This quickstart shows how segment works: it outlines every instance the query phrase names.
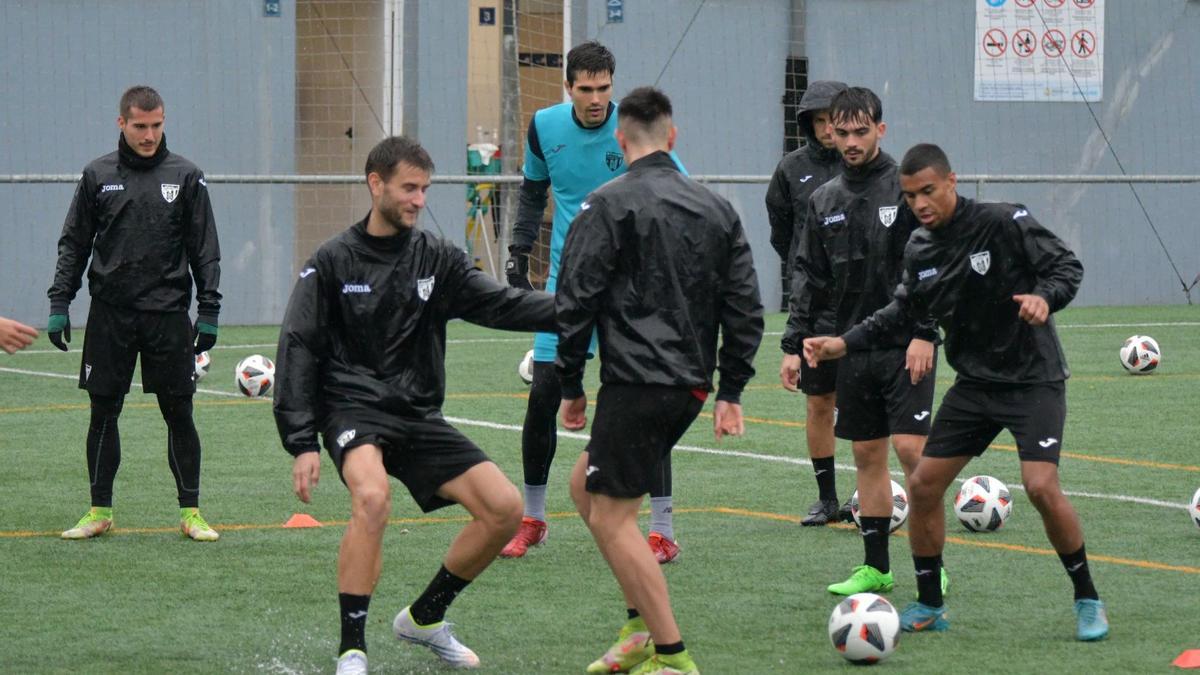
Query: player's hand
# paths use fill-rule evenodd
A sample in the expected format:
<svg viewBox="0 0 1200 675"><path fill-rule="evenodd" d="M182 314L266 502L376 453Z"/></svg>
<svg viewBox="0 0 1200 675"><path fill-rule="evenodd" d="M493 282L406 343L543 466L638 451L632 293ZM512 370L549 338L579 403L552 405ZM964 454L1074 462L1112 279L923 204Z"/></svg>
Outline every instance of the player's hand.
<svg viewBox="0 0 1200 675"><path fill-rule="evenodd" d="M714 433L717 440L722 439L725 435L740 436L744 434L744 423L741 404L726 401L717 400L714 409Z"/></svg>
<svg viewBox="0 0 1200 675"><path fill-rule="evenodd" d="M1044 298L1035 294L1020 294L1012 296L1012 299L1020 305L1019 312L1019 318L1034 326L1042 326L1047 320L1050 313L1048 304Z"/></svg>
<svg viewBox="0 0 1200 675"><path fill-rule="evenodd" d="M29 346L38 336L36 329L16 321L0 317L0 348L10 354Z"/></svg>
<svg viewBox="0 0 1200 675"><path fill-rule="evenodd" d="M218 329L215 323L210 323L199 319L194 326L194 339L195 343L194 352L197 355L209 350L216 344L217 340Z"/></svg>
<svg viewBox="0 0 1200 675"><path fill-rule="evenodd" d="M843 357L847 351L845 342L841 337L820 336L822 337L805 338L803 347L805 359L811 368L816 368L821 361L834 360Z"/></svg>
<svg viewBox="0 0 1200 675"><path fill-rule="evenodd" d="M800 379L801 356L797 354L785 354L782 360L780 371L780 378L783 388L792 392L797 392Z"/></svg>
<svg viewBox="0 0 1200 675"><path fill-rule="evenodd" d="M47 334L49 339L53 345L64 352L69 351L67 344L71 341L70 322L68 314L51 314L47 326Z"/></svg>
<svg viewBox="0 0 1200 675"><path fill-rule="evenodd" d="M934 343L923 339L913 338L906 352L906 368L909 372L912 384L916 385L933 369Z"/></svg>
<svg viewBox="0 0 1200 675"><path fill-rule="evenodd" d="M533 290L532 284L528 281L528 255L524 253L513 253L505 265L505 272L508 283L511 287L527 290Z"/></svg>
<svg viewBox="0 0 1200 675"><path fill-rule="evenodd" d="M320 465L320 451L314 451L300 454L294 458L292 472L294 491L298 498L305 503L310 503L312 490L316 487L319 481Z"/></svg>
<svg viewBox="0 0 1200 675"><path fill-rule="evenodd" d="M587 424L586 410L587 406L587 395L572 399L562 399L560 406L560 420L564 428L568 430L575 431L582 430Z"/></svg>

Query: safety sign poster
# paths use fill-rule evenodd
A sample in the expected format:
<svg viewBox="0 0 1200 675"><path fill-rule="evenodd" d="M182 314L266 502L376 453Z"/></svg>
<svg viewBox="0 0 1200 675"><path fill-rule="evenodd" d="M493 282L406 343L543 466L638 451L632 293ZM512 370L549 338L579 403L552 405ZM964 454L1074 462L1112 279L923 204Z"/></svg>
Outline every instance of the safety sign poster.
<svg viewBox="0 0 1200 675"><path fill-rule="evenodd" d="M975 101L1020 101L1093 102L1103 100L1104 0L976 0L975 80Z"/></svg>

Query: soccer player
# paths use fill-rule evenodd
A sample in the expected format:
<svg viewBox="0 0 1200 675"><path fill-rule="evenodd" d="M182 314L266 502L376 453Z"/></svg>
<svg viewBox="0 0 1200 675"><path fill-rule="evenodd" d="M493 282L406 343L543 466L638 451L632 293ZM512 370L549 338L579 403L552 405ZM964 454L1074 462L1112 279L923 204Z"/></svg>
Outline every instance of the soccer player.
<svg viewBox="0 0 1200 675"><path fill-rule="evenodd" d="M382 541L391 506L389 474L399 479L425 513L456 503L463 506L472 518L450 546L443 563L423 593L394 618L395 637L430 648L446 663L460 667L478 667L479 657L454 637L443 618L452 600L487 567L518 528L521 511L520 493L488 457L442 417L446 323L455 317L495 328L534 331L554 327L553 299L549 294L509 288L480 272L456 246L416 227L433 169L432 159L418 143L403 137L389 137L375 146L366 160L365 173L373 207L364 219L322 245L302 268L288 304L277 349L279 379L274 401L275 417L284 448L293 456L293 486L298 498L307 503L320 475L319 434L351 496L351 517L341 543L337 572L341 621L338 673L366 673L365 629L369 602L382 568Z"/></svg>
<svg viewBox="0 0 1200 675"><path fill-rule="evenodd" d="M936 580L945 540L943 497L949 485L973 457L981 455L1001 429L1008 429L1016 439L1023 484L1073 584L1078 640L1100 640L1108 634L1107 614L1091 579L1079 518L1060 486L1058 470L1066 412L1065 379L1070 375L1051 315L1071 302L1082 280L1083 267L1067 245L1038 222L1022 204L975 202L956 193L956 177L944 152L934 144L918 144L906 152L900 167L900 182L908 218L915 216L923 228L913 235L904 253L904 276L892 302L839 337L806 338L803 349L810 364L887 343L894 332L903 331L918 317L933 316L944 330L946 357L959 376L944 397L917 469L909 476L910 504L909 529L919 597L901 613L901 626L905 631L944 630L948 627L942 589ZM913 381L932 374L919 362L910 362Z"/></svg>
<svg viewBox="0 0 1200 675"><path fill-rule="evenodd" d="M31 345L38 335L37 330L19 322L0 316L0 347L10 355Z"/></svg>
<svg viewBox="0 0 1200 675"><path fill-rule="evenodd" d="M794 390L801 360L803 326L812 326L814 334L841 332L887 304L900 277L903 247L916 224L896 221L899 193L896 162L879 147L886 132L880 99L869 89L854 86L836 95L830 108L835 140L844 165L842 173L817 189L811 197L805 235L798 246L788 324L781 344L785 354L781 367L785 387ZM890 591L894 585L888 549L893 502L888 467L888 436L907 476L918 460L930 425L934 380L910 381L905 358L917 359L932 368L936 330L930 321L895 333L872 350L859 353L839 366L836 384L837 412L835 434L851 441L856 466L864 560L846 581L829 585L829 592L842 595Z"/></svg>
<svg viewBox="0 0 1200 675"><path fill-rule="evenodd" d="M844 83L835 81L815 81L804 93L798 109L797 122L806 140L805 145L786 155L776 168L765 198L771 231L770 241L789 272L795 268L793 261L798 240L805 235L810 197L815 190L841 171L842 161L835 144L829 109L833 96L847 88ZM823 363L813 371L802 360L797 386L806 396L806 442L818 487L818 500L811 505L801 524L805 526L819 526L849 518L848 501L843 514L839 513L834 464L835 439L833 427L835 400L836 362ZM814 335L811 325L798 326L797 338ZM781 379L787 387L788 371L781 369Z"/></svg>
<svg viewBox="0 0 1200 675"><path fill-rule="evenodd" d="M194 356L215 346L218 334L220 253L214 218L203 173L195 164L167 149L164 132L164 103L158 92L147 86L134 86L120 98L118 150L94 160L84 168L61 232L55 276L49 289L50 311L47 333L54 346L67 352L71 336L68 310L87 267L91 299L78 386L88 391L91 410L86 449L92 508L72 527L61 534L64 539L88 539L105 533L113 526L113 484L120 462L121 447L118 421L139 354L144 392L154 393L168 429L167 459L176 482L182 534L196 541L215 541L220 537L199 513L201 445L193 419ZM199 315L194 325L188 316L194 282Z"/></svg>
<svg viewBox="0 0 1200 675"><path fill-rule="evenodd" d="M506 268L507 279L514 287L532 289L528 276L528 257L537 239L549 189L554 195L554 213L550 245L550 267L545 289L552 294L556 289L562 248L571 223L585 197L601 185L625 172L627 162L613 135L617 127L616 106L611 102L615 59L609 49L594 41L581 44L568 51L565 86L570 101L537 111L528 127L518 213ZM533 373L522 437L525 509L520 529L500 555L516 559L547 539L546 492L551 463L556 451L556 415L560 400L559 384L553 366L557 337L553 332L535 335ZM670 461L665 461L651 486L651 524L648 542L660 563L672 562L680 553L673 529Z"/></svg>
<svg viewBox="0 0 1200 675"><path fill-rule="evenodd" d="M565 428L584 428L587 402L581 380L592 332L598 330L602 382L590 441L571 473L571 495L626 597L628 616L615 644L586 672L692 673L698 672L684 645L670 605L665 578L652 553L642 543L637 519L639 507L671 449L698 414L712 386L714 366L722 372L713 421L716 438L744 432L740 395L754 371L752 362L763 332L762 309L750 250L738 216L729 203L683 175L669 154L676 137L669 98L655 88L636 88L620 102L617 139L630 165L628 174L594 191L583 204L564 245L559 288L555 297L560 338L556 366L563 394L560 416ZM718 330L723 342L717 353Z"/></svg>

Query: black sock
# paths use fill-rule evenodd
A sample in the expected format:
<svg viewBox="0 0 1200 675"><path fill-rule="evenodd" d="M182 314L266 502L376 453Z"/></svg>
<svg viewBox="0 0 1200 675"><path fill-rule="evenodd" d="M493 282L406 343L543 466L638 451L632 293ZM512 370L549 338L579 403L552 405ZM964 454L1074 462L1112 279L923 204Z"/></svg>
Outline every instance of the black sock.
<svg viewBox="0 0 1200 675"><path fill-rule="evenodd" d="M943 606L940 575L940 556L930 556L926 557L913 555L913 559L918 589L918 602L931 607L939 607Z"/></svg>
<svg viewBox="0 0 1200 675"><path fill-rule="evenodd" d="M682 653L685 649L683 641L682 640L678 642L669 644L655 644L655 650L657 654L670 655Z"/></svg>
<svg viewBox="0 0 1200 675"><path fill-rule="evenodd" d="M371 595L356 595L345 593L339 593L339 599L341 623L341 640L338 652L339 656L349 650L354 649L366 652L365 633L366 617Z"/></svg>
<svg viewBox="0 0 1200 675"><path fill-rule="evenodd" d="M123 404L123 396L106 397L92 394L90 398L91 402L91 413L86 442L86 453L90 483L91 505L95 507L111 507L115 477L120 464L121 451L118 421Z"/></svg>
<svg viewBox="0 0 1200 675"><path fill-rule="evenodd" d="M860 530L863 540L865 552L864 564L869 565L881 572L886 573L890 571L889 551L888 544L890 532L890 517L872 517L860 516Z"/></svg>
<svg viewBox="0 0 1200 675"><path fill-rule="evenodd" d="M637 609L633 608L627 608L627 620L632 620L638 618L640 615Z"/></svg>
<svg viewBox="0 0 1200 675"><path fill-rule="evenodd" d="M837 495L835 477L834 457L828 457L826 458L812 458L811 461L819 490L819 498L824 501L837 501Z"/></svg>
<svg viewBox="0 0 1200 675"><path fill-rule="evenodd" d="M415 622L421 626L427 626L442 620L448 607L455 598L470 582L449 572L443 565L423 593L410 608L410 612Z"/></svg>
<svg viewBox="0 0 1200 675"><path fill-rule="evenodd" d="M1087 599L1098 600L1099 597L1091 578L1084 545L1081 545L1076 552L1068 554L1058 554L1063 565L1071 579L1074 586L1074 600Z"/></svg>
<svg viewBox="0 0 1200 675"><path fill-rule="evenodd" d="M177 485L177 497L180 508L189 508L198 507L200 486L201 447L193 417L193 404L191 395L178 396L158 394L158 403L161 413L168 428L168 462Z"/></svg>

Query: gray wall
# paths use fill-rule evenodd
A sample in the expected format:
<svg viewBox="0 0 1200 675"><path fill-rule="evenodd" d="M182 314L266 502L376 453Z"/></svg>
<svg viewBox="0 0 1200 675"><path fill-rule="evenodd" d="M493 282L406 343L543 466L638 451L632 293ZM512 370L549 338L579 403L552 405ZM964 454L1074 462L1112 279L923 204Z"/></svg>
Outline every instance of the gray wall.
<svg viewBox="0 0 1200 675"><path fill-rule="evenodd" d="M807 0L807 45L811 78L836 79L873 88L881 97L888 126L885 149L898 157L915 142L930 141L943 146L959 174L1120 174L1088 107L1080 103L977 102L973 101L975 3L962 0ZM1200 3L1195 0L1107 0L1106 9L1103 100L1091 106L1129 174L1200 174L1200 135L1195 131L1200 109ZM1071 244L1085 265L1085 281L1075 304L1177 304L1185 301L1178 281L1128 185L1080 186L1060 185L995 185L984 187L984 198L1025 203L1036 217ZM1200 184L1135 186L1186 282L1200 273ZM974 186L962 186L961 191L974 197Z"/></svg>
<svg viewBox="0 0 1200 675"><path fill-rule="evenodd" d="M282 18L263 18L262 3L245 0L127 0L115 2L7 0L0 3L0 52L6 70L0 104L0 173L77 173L92 159L116 149L118 102L123 89L136 83L153 85L165 98L167 146L198 164L207 173L290 173L294 171L294 62L295 27L292 3L286 3ZM290 286L294 209L291 186L242 186L209 184L222 247L223 323L260 323L280 319ZM57 242L74 185L0 184L0 313L42 327L49 311L45 292L53 276ZM71 310L73 322L82 326L88 304L86 281Z"/></svg>
<svg viewBox="0 0 1200 675"><path fill-rule="evenodd" d="M618 61L614 87L618 97L636 87L655 83L671 97L678 129L677 153L691 174L770 174L782 155L782 98L790 12L788 0L658 0L651 2L627 0L624 24L605 24L606 9L604 0L588 2L586 37L599 39L613 51ZM712 189L729 200L741 215L750 240L765 306L776 309L780 295L779 260L771 246L763 201L766 185L712 185Z"/></svg>

